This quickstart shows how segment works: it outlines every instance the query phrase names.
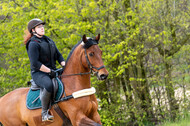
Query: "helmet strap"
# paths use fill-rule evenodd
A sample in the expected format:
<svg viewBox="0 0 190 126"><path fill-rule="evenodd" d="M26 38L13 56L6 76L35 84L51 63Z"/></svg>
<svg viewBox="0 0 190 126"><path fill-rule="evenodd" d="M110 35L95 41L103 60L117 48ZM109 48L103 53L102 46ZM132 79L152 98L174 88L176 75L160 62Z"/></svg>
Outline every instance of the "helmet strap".
<svg viewBox="0 0 190 126"><path fill-rule="evenodd" d="M32 31L33 35L34 33L41 37L44 36L39 34L35 31L35 28L33 33Z"/></svg>

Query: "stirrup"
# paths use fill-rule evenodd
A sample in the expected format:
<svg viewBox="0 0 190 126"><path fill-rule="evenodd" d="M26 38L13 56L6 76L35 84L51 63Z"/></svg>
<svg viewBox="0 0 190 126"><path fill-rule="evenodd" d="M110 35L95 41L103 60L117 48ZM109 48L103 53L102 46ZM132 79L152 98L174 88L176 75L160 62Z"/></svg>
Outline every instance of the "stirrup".
<svg viewBox="0 0 190 126"><path fill-rule="evenodd" d="M50 115L48 112L48 111L44 113L42 113L42 122L47 121L53 122L54 120L54 116Z"/></svg>

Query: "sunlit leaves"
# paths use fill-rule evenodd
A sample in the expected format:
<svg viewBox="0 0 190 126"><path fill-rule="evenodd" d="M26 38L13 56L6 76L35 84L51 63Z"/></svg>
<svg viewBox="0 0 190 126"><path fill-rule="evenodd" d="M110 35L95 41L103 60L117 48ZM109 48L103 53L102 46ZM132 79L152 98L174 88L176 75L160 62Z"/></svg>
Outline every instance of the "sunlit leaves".
<svg viewBox="0 0 190 126"><path fill-rule="evenodd" d="M169 63L173 66L169 69L173 71L172 72L170 83L178 85L188 85L190 80L189 75L190 68L189 61L189 49L189 39L183 46L183 40L189 37L189 5L182 3L185 1L175 1L175 6L173 0L168 0L168 11L165 0L143 0L130 2L126 6L126 0L99 0L97 1L91 0L9 0L0 1L1 8L0 15L1 16L0 25L0 96L18 87L27 86L25 83L31 79L30 70L30 64L23 41L24 30L26 30L28 21L34 18L39 18L46 21L45 31L47 36L53 39L65 59L66 59L72 47L80 40L82 35L85 34L90 37L93 37L100 33L101 37L99 45L103 53L102 54L104 64L109 72L108 80L104 81L100 81L93 77L91 82L99 91L96 97L101 98L99 102L101 107L100 112L103 124L108 125L112 125L122 122L130 121L131 117L129 113L134 112L138 123L143 125L141 121L146 117L146 112L135 105L140 106L141 102L135 94L138 93L133 86L138 84L140 90L144 90L143 84L147 84L149 89L166 86L165 79L169 77L166 73L165 63ZM122 98L126 95L135 97L133 102ZM124 85L128 88L126 92L123 92L122 81L126 81ZM158 114L164 115L166 112L164 108L163 112ZM156 91L151 95L160 95ZM142 70L144 73L144 77L142 77ZM160 106L161 110L164 106Z"/></svg>

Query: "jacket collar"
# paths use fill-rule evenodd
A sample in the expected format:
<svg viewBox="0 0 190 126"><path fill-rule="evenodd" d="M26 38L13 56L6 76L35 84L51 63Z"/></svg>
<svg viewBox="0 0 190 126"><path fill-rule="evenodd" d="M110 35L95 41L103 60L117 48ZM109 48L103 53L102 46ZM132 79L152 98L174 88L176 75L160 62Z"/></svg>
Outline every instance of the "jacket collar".
<svg viewBox="0 0 190 126"><path fill-rule="evenodd" d="M38 37L34 35L35 36L32 36L30 40L33 41L42 42L42 39L40 38L38 38ZM45 36L41 37L43 38Z"/></svg>

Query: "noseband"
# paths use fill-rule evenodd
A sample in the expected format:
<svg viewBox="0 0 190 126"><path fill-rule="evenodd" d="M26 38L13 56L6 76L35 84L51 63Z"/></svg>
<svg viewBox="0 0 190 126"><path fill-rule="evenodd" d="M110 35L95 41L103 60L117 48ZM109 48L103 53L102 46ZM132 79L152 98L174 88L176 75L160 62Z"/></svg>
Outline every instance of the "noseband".
<svg viewBox="0 0 190 126"><path fill-rule="evenodd" d="M91 64L87 55L87 52L85 48L85 55L88 65L88 66L90 69L90 70L95 72L93 69L99 70L106 67L105 66L104 64L103 66L96 68L98 67L96 67Z"/></svg>

